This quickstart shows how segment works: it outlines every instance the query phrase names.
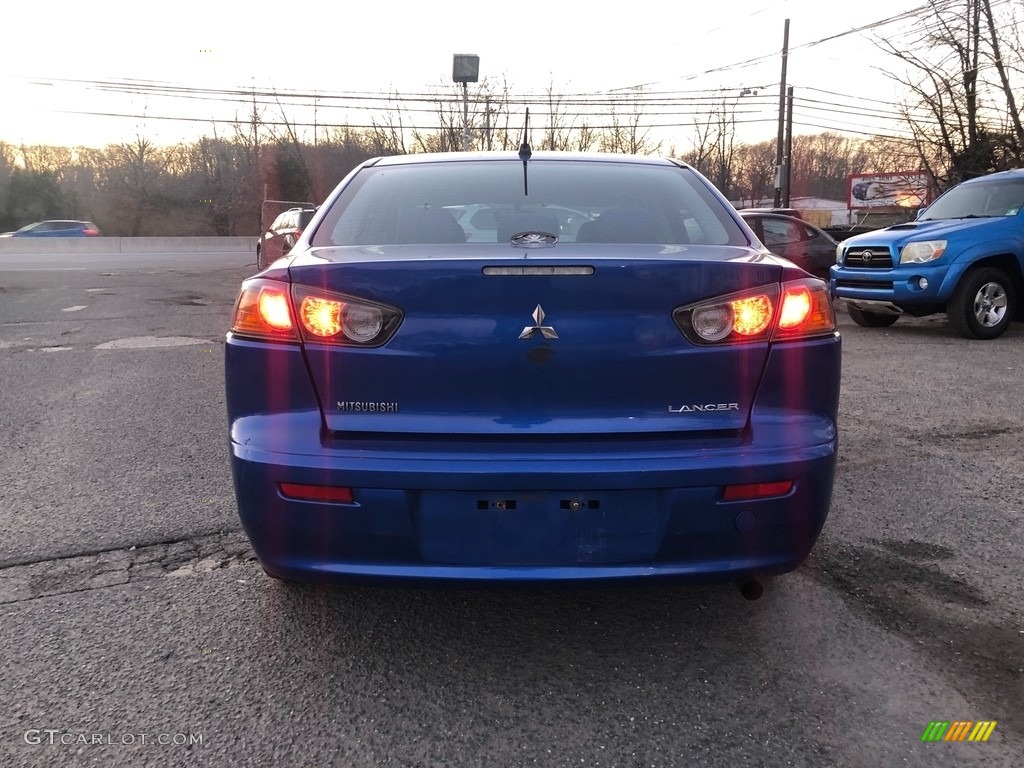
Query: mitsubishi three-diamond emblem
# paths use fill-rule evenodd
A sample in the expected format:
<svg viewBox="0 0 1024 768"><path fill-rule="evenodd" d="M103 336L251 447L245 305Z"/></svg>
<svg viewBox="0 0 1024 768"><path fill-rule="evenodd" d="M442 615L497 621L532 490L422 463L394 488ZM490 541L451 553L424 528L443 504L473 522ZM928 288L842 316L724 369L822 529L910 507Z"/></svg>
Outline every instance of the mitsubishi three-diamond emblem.
<svg viewBox="0 0 1024 768"><path fill-rule="evenodd" d="M534 322L534 326L525 326L518 339L532 339L539 331L545 339L556 339L558 336L553 327L541 325L545 318L545 313L541 306L538 304L532 315Z"/></svg>

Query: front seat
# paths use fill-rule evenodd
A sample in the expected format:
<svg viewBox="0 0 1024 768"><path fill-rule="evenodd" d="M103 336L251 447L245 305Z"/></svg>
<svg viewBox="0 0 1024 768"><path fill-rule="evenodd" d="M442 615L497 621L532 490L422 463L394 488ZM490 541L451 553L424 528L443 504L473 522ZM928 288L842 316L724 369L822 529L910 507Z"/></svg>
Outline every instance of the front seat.
<svg viewBox="0 0 1024 768"><path fill-rule="evenodd" d="M596 219L585 223L580 227L576 237L577 242L600 243L653 243L664 242L663 238L658 237L654 220L648 211L638 208L615 207L607 209Z"/></svg>
<svg viewBox="0 0 1024 768"><path fill-rule="evenodd" d="M397 222L395 237L395 244L450 244L466 242L466 233L454 218L450 212L444 209L426 206L419 206L402 212Z"/></svg>

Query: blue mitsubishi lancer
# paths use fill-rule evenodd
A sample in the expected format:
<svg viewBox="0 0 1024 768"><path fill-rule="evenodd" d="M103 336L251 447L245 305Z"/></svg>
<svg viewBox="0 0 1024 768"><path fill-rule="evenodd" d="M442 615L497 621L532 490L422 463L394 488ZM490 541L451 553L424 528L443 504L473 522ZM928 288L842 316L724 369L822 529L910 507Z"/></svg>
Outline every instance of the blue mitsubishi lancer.
<svg viewBox="0 0 1024 768"><path fill-rule="evenodd" d="M290 253L242 284L226 343L226 384L231 460L240 518L263 568L271 577L300 581L562 583L638 581L735 581L756 597L762 577L793 570L809 555L828 514L836 459L841 346L827 284L766 250L721 194L695 170L675 160L595 154L533 153L525 143L518 153L423 154L372 159L352 171L327 198Z"/></svg>

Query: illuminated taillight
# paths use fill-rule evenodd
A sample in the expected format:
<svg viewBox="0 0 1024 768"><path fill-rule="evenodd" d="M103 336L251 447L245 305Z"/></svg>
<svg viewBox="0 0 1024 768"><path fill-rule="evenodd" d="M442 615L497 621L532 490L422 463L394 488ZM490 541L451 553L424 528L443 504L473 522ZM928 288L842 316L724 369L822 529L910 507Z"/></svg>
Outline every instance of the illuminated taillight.
<svg viewBox="0 0 1024 768"><path fill-rule="evenodd" d="M769 328L773 315L772 300L764 294L735 300L730 303L733 314L732 331L747 338L761 335Z"/></svg>
<svg viewBox="0 0 1024 768"><path fill-rule="evenodd" d="M387 341L400 323L402 316L398 310L389 306L340 294L318 290L302 286L294 286L292 298L298 309L299 329L303 337L309 341L365 346L379 346Z"/></svg>
<svg viewBox="0 0 1024 768"><path fill-rule="evenodd" d="M811 300L809 292L805 287L801 286L792 290L786 290L783 295L782 306L779 319L779 328L788 330L798 327L805 322L810 313L811 307Z"/></svg>
<svg viewBox="0 0 1024 768"><path fill-rule="evenodd" d="M341 314L346 304L339 301L308 296L302 299L299 312L302 324L305 330L319 338L335 336L342 331Z"/></svg>
<svg viewBox="0 0 1024 768"><path fill-rule="evenodd" d="M773 334L773 339L807 338L832 334L836 329L836 320L827 285L821 281L812 277L783 284L782 306L778 325Z"/></svg>
<svg viewBox="0 0 1024 768"><path fill-rule="evenodd" d="M277 331L291 331L294 327L287 292L265 288L260 291L257 302L258 312L261 320L268 326Z"/></svg>
<svg viewBox="0 0 1024 768"><path fill-rule="evenodd" d="M82 230L83 235L88 236L99 236L99 231L95 229L87 228Z"/></svg>
<svg viewBox="0 0 1024 768"><path fill-rule="evenodd" d="M231 329L234 333L252 337L294 341L299 340L292 313L287 285L276 281L255 279L244 283L236 304Z"/></svg>
<svg viewBox="0 0 1024 768"><path fill-rule="evenodd" d="M402 315L397 309L378 303L302 286L291 286L274 280L255 278L245 282L237 302L231 329L237 334L256 338L295 341L302 339L312 342L378 347L387 341L401 323Z"/></svg>
<svg viewBox="0 0 1024 768"><path fill-rule="evenodd" d="M673 313L677 326L690 341L702 345L814 337L833 333L836 327L835 318L826 284L812 277L783 283L781 287L774 284L679 308Z"/></svg>

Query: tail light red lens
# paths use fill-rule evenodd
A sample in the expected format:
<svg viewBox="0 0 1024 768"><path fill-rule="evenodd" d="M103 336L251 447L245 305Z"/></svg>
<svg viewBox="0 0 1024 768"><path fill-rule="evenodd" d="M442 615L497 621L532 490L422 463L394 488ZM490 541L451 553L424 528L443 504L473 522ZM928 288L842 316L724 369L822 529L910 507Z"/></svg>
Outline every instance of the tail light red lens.
<svg viewBox="0 0 1024 768"><path fill-rule="evenodd" d="M293 286L289 293L289 286L278 281L256 278L245 282L235 308L232 331L240 335L265 339L296 341L301 339L323 343L364 346L379 346L388 340L400 324L403 315L396 309L385 305L301 286Z"/></svg>
<svg viewBox="0 0 1024 768"><path fill-rule="evenodd" d="M731 485L725 487L722 497L722 501L744 501L784 496L791 492L794 484L791 480L784 481Z"/></svg>
<svg viewBox="0 0 1024 768"><path fill-rule="evenodd" d="M303 484L287 483L281 482L279 486L282 494L287 497L299 500L338 503L353 503L354 499L351 488L334 486L323 486Z"/></svg>
<svg viewBox="0 0 1024 768"><path fill-rule="evenodd" d="M702 345L802 338L827 335L836 331L836 320L826 285L820 280L805 278L784 283L780 286L773 284L679 308L673 313L676 324L691 342Z"/></svg>
<svg viewBox="0 0 1024 768"><path fill-rule="evenodd" d="M264 288L259 293L257 304L260 320L276 331L291 331L294 327L294 322L292 318L288 297L285 292Z"/></svg>
<svg viewBox="0 0 1024 768"><path fill-rule="evenodd" d="M83 235L88 236L99 236L99 232L97 229L87 228L82 230Z"/></svg>
<svg viewBox="0 0 1024 768"><path fill-rule="evenodd" d="M251 337L290 341L298 341L299 339L291 309L287 285L276 281L255 278L244 283L236 304L231 329L234 333Z"/></svg>
<svg viewBox="0 0 1024 768"><path fill-rule="evenodd" d="M834 332L837 326L834 312L827 285L816 279L808 279L783 284L782 306L779 323L773 334L773 339L805 338L828 335Z"/></svg>

